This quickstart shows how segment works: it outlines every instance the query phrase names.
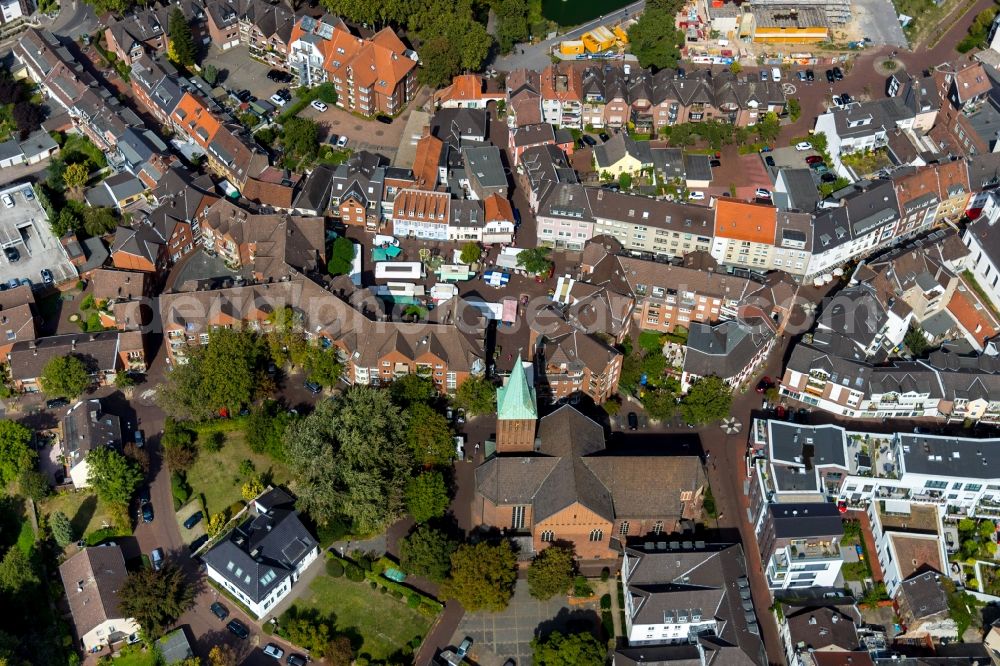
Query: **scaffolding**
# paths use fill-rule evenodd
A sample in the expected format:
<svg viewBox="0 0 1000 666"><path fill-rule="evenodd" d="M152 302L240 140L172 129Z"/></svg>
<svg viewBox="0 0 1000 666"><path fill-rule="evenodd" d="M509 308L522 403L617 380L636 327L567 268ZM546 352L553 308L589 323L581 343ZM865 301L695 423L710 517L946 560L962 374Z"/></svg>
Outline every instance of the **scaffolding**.
<svg viewBox="0 0 1000 666"><path fill-rule="evenodd" d="M850 0L821 0L817 2L810 0L754 0L750 3L750 7L772 8L776 6L817 8L825 11L828 22L832 26L842 26L850 22L852 17Z"/></svg>

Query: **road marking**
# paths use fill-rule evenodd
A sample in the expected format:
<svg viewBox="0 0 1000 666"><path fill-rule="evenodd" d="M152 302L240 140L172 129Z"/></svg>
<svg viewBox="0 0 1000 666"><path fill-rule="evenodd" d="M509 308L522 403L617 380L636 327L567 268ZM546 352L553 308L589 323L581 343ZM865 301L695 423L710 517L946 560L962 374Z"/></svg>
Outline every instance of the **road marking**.
<svg viewBox="0 0 1000 666"><path fill-rule="evenodd" d="M147 400L152 398L156 396L157 389L149 389L143 392L140 397Z"/></svg>

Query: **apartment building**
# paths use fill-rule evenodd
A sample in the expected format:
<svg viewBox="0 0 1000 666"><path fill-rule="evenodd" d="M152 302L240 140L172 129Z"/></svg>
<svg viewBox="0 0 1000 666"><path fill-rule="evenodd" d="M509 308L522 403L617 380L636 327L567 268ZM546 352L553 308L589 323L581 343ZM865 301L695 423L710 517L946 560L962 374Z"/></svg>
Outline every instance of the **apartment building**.
<svg viewBox="0 0 1000 666"><path fill-rule="evenodd" d="M151 7L141 8L119 20L115 20L105 29L104 34L108 50L116 55L126 66L130 66L144 56L154 56L166 53L167 45L167 26L170 10L169 6L165 8Z"/></svg>
<svg viewBox="0 0 1000 666"><path fill-rule="evenodd" d="M1000 195L992 192L985 201L980 216L966 227L961 238L971 254L968 258L968 267L978 285L985 293L995 307L1000 303L1000 255L1000 225L996 225L1000 217Z"/></svg>
<svg viewBox="0 0 1000 666"><path fill-rule="evenodd" d="M961 63L945 63L936 67L931 73L941 103L931 136L954 154L970 156L995 152L997 145L997 138L994 126L1000 116L999 104L991 94L994 84L984 64L980 62L965 62Z"/></svg>
<svg viewBox="0 0 1000 666"><path fill-rule="evenodd" d="M368 38L356 37L341 19L327 15L318 19L307 16L298 17L291 34L287 66L301 86L314 86L328 81L332 82L337 92L337 106L367 116L379 114L396 116L414 96L417 86L415 74L418 59L415 53L407 49L391 28L385 28Z"/></svg>
<svg viewBox="0 0 1000 666"><path fill-rule="evenodd" d="M623 358L621 352L606 343L587 330L575 317L573 309L565 310L553 306L544 307L530 323L529 345L533 352L539 398L547 400L553 404L563 400L578 400L581 395L587 396L597 404L602 404L617 392Z"/></svg>
<svg viewBox="0 0 1000 666"><path fill-rule="evenodd" d="M552 145L558 148L568 155L572 155L576 144L570 131L562 129L554 129L552 125L545 123L536 123L534 124L517 126L509 130L508 144L513 158L513 167L519 166L521 156L524 152L532 148L548 145Z"/></svg>
<svg viewBox="0 0 1000 666"><path fill-rule="evenodd" d="M561 62L544 67L539 76L542 117L543 122L552 125L582 129L582 91L583 81L580 68L569 62Z"/></svg>
<svg viewBox="0 0 1000 666"><path fill-rule="evenodd" d="M748 564L741 545L684 540L672 536L640 543L635 538L622 552L621 582L624 595L625 635L627 646L619 647L614 656L614 664L673 663L697 664L724 663L765 664L766 658L747 578Z"/></svg>
<svg viewBox="0 0 1000 666"><path fill-rule="evenodd" d="M66 334L16 342L10 349L6 357L11 379L16 390L29 393L41 392L40 378L47 362L56 357L74 355L85 361L88 373L93 383L99 386L112 385L119 371L146 372L146 356L143 335L138 332L102 332L96 333Z"/></svg>
<svg viewBox="0 0 1000 666"><path fill-rule="evenodd" d="M844 560L840 551L840 541L843 535L843 525L838 507L830 502L810 502L806 503L771 503L767 505L763 521L757 530L757 540L765 565L765 572L769 588L773 590L804 588L834 588Z"/></svg>
<svg viewBox="0 0 1000 666"><path fill-rule="evenodd" d="M749 268L759 271L764 271L773 267L773 253L777 228L777 209L771 205L751 203L721 197L716 203L714 236L711 253L714 258L721 263Z"/></svg>
<svg viewBox="0 0 1000 666"><path fill-rule="evenodd" d="M775 344L776 338L772 321L766 317L755 317L710 324L695 322L690 325L680 380L682 389L686 391L700 379L711 376L718 377L735 390L746 384L766 359Z"/></svg>
<svg viewBox="0 0 1000 666"><path fill-rule="evenodd" d="M853 103L844 107L835 108L818 116L815 123L815 132L824 134L827 140L828 152L832 159L834 170L843 176L853 178L840 160L840 155L861 151L882 148L888 144L888 132L897 129L904 130L912 128L915 116L914 112L906 106L900 98L890 98L865 102Z"/></svg>
<svg viewBox="0 0 1000 666"><path fill-rule="evenodd" d="M404 189L399 192L394 199L391 219L394 236L435 240L447 240L450 216L451 198L449 193L412 189Z"/></svg>

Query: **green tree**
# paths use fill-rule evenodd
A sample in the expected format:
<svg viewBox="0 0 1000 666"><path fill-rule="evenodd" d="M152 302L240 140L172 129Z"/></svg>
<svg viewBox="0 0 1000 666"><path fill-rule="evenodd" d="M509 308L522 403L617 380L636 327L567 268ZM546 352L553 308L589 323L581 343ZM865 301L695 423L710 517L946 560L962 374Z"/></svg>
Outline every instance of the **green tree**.
<svg viewBox="0 0 1000 666"><path fill-rule="evenodd" d="M637 22L629 29L628 34L631 52L638 58L641 67L659 69L676 67L680 60L680 50L684 43L684 34L677 28L675 20L679 5L675 0L658 0L647 2L645 9Z"/></svg>
<svg viewBox="0 0 1000 666"><path fill-rule="evenodd" d="M283 626L290 642L309 651L311 656L322 658L331 638L331 624L314 611L298 610Z"/></svg>
<svg viewBox="0 0 1000 666"><path fill-rule="evenodd" d="M406 374L394 380L390 385L389 389L393 402L401 408L407 408L415 404L420 403L427 405L436 399L439 393L430 379L416 374Z"/></svg>
<svg viewBox="0 0 1000 666"><path fill-rule="evenodd" d="M529 273L537 275L547 275L551 269L553 264L549 257L551 253L551 249L547 247L537 247L522 250L518 255L516 264Z"/></svg>
<svg viewBox="0 0 1000 666"><path fill-rule="evenodd" d="M37 502L43 499L48 495L50 488L48 477L44 474L35 469L25 469L18 475L18 487L20 494Z"/></svg>
<svg viewBox="0 0 1000 666"><path fill-rule="evenodd" d="M798 120L801 115L801 104L797 98L789 98L787 101L787 108L790 119L794 122Z"/></svg>
<svg viewBox="0 0 1000 666"><path fill-rule="evenodd" d="M338 635L331 639L324 650L324 662L330 666L350 666L354 661L354 651L350 639L345 635Z"/></svg>
<svg viewBox="0 0 1000 666"><path fill-rule="evenodd" d="M681 406L681 412L686 421L691 424L705 424L722 418L729 414L732 398L732 392L729 386L720 378L713 376L709 376L697 380L682 399Z"/></svg>
<svg viewBox="0 0 1000 666"><path fill-rule="evenodd" d="M557 546L549 546L535 556L528 570L527 577L530 594L537 599L546 600L558 595L565 595L573 583L574 575L574 564L573 553L570 549Z"/></svg>
<svg viewBox="0 0 1000 666"><path fill-rule="evenodd" d="M483 253L478 243L470 241L463 246L461 251L460 260L463 264L472 264L478 261Z"/></svg>
<svg viewBox="0 0 1000 666"><path fill-rule="evenodd" d="M406 409L406 436L416 462L425 465L444 465L449 463L455 458L455 446L450 425L442 414L425 403L415 403Z"/></svg>
<svg viewBox="0 0 1000 666"><path fill-rule="evenodd" d="M86 458L88 472L87 483L95 489L99 498L111 504L127 505L130 501L134 492L143 479L143 475L136 465L123 455L112 448L105 446L98 446L91 449Z"/></svg>
<svg viewBox="0 0 1000 666"><path fill-rule="evenodd" d="M916 358L922 356L929 350L930 346L927 340L922 329L918 325L911 323L908 331L904 337L904 344Z"/></svg>
<svg viewBox="0 0 1000 666"><path fill-rule="evenodd" d="M201 72L201 76L209 85L214 86L218 80L219 72L218 68L214 65L208 64L204 66Z"/></svg>
<svg viewBox="0 0 1000 666"><path fill-rule="evenodd" d="M138 622L148 640L156 640L187 610L192 606L194 598L194 590L186 581L181 569L171 565L165 565L159 572L144 568L129 574L119 591L120 607L125 617L132 617Z"/></svg>
<svg viewBox="0 0 1000 666"><path fill-rule="evenodd" d="M37 459L37 454L33 446L33 433L31 429L19 423L4 418L0 423L0 487L5 487L16 479L25 471L34 469Z"/></svg>
<svg viewBox="0 0 1000 666"><path fill-rule="evenodd" d="M434 89L448 84L452 78L460 69L460 56L448 38L442 34L431 38L424 42L421 52L422 67L417 70L418 80Z"/></svg>
<svg viewBox="0 0 1000 666"><path fill-rule="evenodd" d="M458 388L455 397L456 404L465 409L471 415L488 414L496 411L496 389L484 376L469 376Z"/></svg>
<svg viewBox="0 0 1000 666"><path fill-rule="evenodd" d="M528 29L528 3L524 0L501 0L496 6L497 25L496 36L501 51L506 54L510 52L515 44L527 41L529 36Z"/></svg>
<svg viewBox="0 0 1000 666"><path fill-rule="evenodd" d="M0 590L12 596L18 595L27 587L38 583L39 579L29 557L20 548L13 546L8 549L0 563Z"/></svg>
<svg viewBox="0 0 1000 666"><path fill-rule="evenodd" d="M322 402L313 413L291 424L286 435L286 458L293 477L297 481L298 503L319 525L327 524L343 516L353 521L355 531L364 534L375 533L402 514L404 489L413 466L413 459L403 431L403 421L396 406L391 403L389 393L366 386L355 386L345 392L339 400Z"/></svg>
<svg viewBox="0 0 1000 666"><path fill-rule="evenodd" d="M424 523L431 519L443 516L447 510L450 500L447 485L443 476L440 471L426 471L412 478L407 484L405 490L405 499L407 510L417 523Z"/></svg>
<svg viewBox="0 0 1000 666"><path fill-rule="evenodd" d="M643 407L650 418L658 421L662 421L671 418L676 413L678 392L671 388L661 386L647 389L642 398ZM677 382L671 378L671 380L675 385Z"/></svg>
<svg viewBox="0 0 1000 666"><path fill-rule="evenodd" d="M119 371L115 377L114 383L115 387L121 390L125 390L134 387L135 381L129 372Z"/></svg>
<svg viewBox="0 0 1000 666"><path fill-rule="evenodd" d="M758 135L763 142L768 143L772 143L777 140L781 130L780 121L777 115L773 112L768 112L761 121L757 123L756 127Z"/></svg>
<svg viewBox="0 0 1000 666"><path fill-rule="evenodd" d="M178 7L174 7L169 17L168 22L169 50L172 55L172 61L186 68L191 67L195 62L197 52L195 43L190 26L182 10Z"/></svg>
<svg viewBox="0 0 1000 666"><path fill-rule="evenodd" d="M89 167L84 163L66 165L63 177L66 188L73 191L78 191L85 187L89 178Z"/></svg>
<svg viewBox="0 0 1000 666"><path fill-rule="evenodd" d="M54 357L48 361L44 367L40 378L43 391L49 397L57 397L74 398L82 394L91 383L91 379L84 361L78 356L74 354Z"/></svg>
<svg viewBox="0 0 1000 666"><path fill-rule="evenodd" d="M453 598L460 602L466 611L473 612L483 610L498 612L506 608L513 593L513 587L517 577L516 556L508 541L502 541L496 545L485 542L461 545L451 557L451 570L449 578L441 586L441 596L446 599Z"/></svg>
<svg viewBox="0 0 1000 666"><path fill-rule="evenodd" d="M332 245L331 254L328 264L328 270L331 275L344 275L351 272L355 250L355 246L348 238L341 236L336 239Z"/></svg>
<svg viewBox="0 0 1000 666"><path fill-rule="evenodd" d="M567 635L555 630L544 639L536 638L532 640L533 658L533 663L539 666L603 666L607 656L607 649L591 633L580 633Z"/></svg>
<svg viewBox="0 0 1000 666"><path fill-rule="evenodd" d="M342 375L343 367L337 359L337 354L333 348L325 349L317 344L309 347L308 353L306 357L305 368L308 380L329 388L337 385Z"/></svg>
<svg viewBox="0 0 1000 666"><path fill-rule="evenodd" d="M448 576L451 566L451 557L460 545L448 536L445 532L425 524L416 526L410 534L400 540L399 545L400 562L405 570L438 583L443 582Z"/></svg>
<svg viewBox="0 0 1000 666"><path fill-rule="evenodd" d="M279 461L284 459L284 437L288 425L295 417L273 400L268 400L261 405L252 409L247 421L246 433L248 446L252 452L268 454L271 458Z"/></svg>
<svg viewBox="0 0 1000 666"><path fill-rule="evenodd" d="M305 118L293 117L284 122L283 129L282 144L285 149L286 154L297 157L311 160L315 158L319 149L319 127L315 120Z"/></svg>
<svg viewBox="0 0 1000 666"><path fill-rule="evenodd" d="M326 82L321 84L314 89L315 98L329 105L333 105L336 104L338 98L335 86L332 82Z"/></svg>
<svg viewBox="0 0 1000 666"><path fill-rule="evenodd" d="M187 363L176 365L161 389L160 396L164 408L172 417L203 420L218 414L223 407L233 413L250 404L257 396L258 385L265 376L263 367L266 356L261 340L250 330L219 328L211 331L208 345L190 350Z"/></svg>
<svg viewBox="0 0 1000 666"><path fill-rule="evenodd" d="M742 71L742 65L737 61L733 61L729 67L729 71L734 74L740 74Z"/></svg>
<svg viewBox="0 0 1000 666"><path fill-rule="evenodd" d="M50 517L49 522L52 535L58 546L64 548L74 541L76 537L71 521L62 511L56 511Z"/></svg>
<svg viewBox="0 0 1000 666"><path fill-rule="evenodd" d="M621 173L618 178L618 182L619 186L622 191L627 191L631 189L632 185L632 178L631 174L627 173Z"/></svg>
<svg viewBox="0 0 1000 666"><path fill-rule="evenodd" d="M83 220L83 228L85 232L91 236L101 236L114 231L118 224L118 220L114 213L110 208L104 207L88 207L84 209Z"/></svg>

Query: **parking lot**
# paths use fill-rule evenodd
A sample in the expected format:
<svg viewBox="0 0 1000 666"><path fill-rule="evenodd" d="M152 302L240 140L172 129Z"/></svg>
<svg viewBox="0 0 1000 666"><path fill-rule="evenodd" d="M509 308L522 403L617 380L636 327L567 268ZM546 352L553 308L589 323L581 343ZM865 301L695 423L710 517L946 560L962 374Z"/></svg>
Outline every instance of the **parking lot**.
<svg viewBox="0 0 1000 666"><path fill-rule="evenodd" d="M5 253L0 256L0 283L6 285L13 280L28 280L35 286L42 285L41 271L48 268L56 283L77 278L77 271L69 260L60 242L53 234L44 210L32 194L30 198L26 197L27 186L21 185L0 192L11 196L14 202L14 208L0 208L0 248L15 250L19 256L16 261L11 261Z"/></svg>
<svg viewBox="0 0 1000 666"><path fill-rule="evenodd" d="M271 81L266 77L271 68L267 65L251 58L247 46L238 46L222 52L213 46L203 64L212 64L220 71L219 84L232 91L248 90L260 100L266 100L280 88L290 88L290 84L282 84Z"/></svg>

